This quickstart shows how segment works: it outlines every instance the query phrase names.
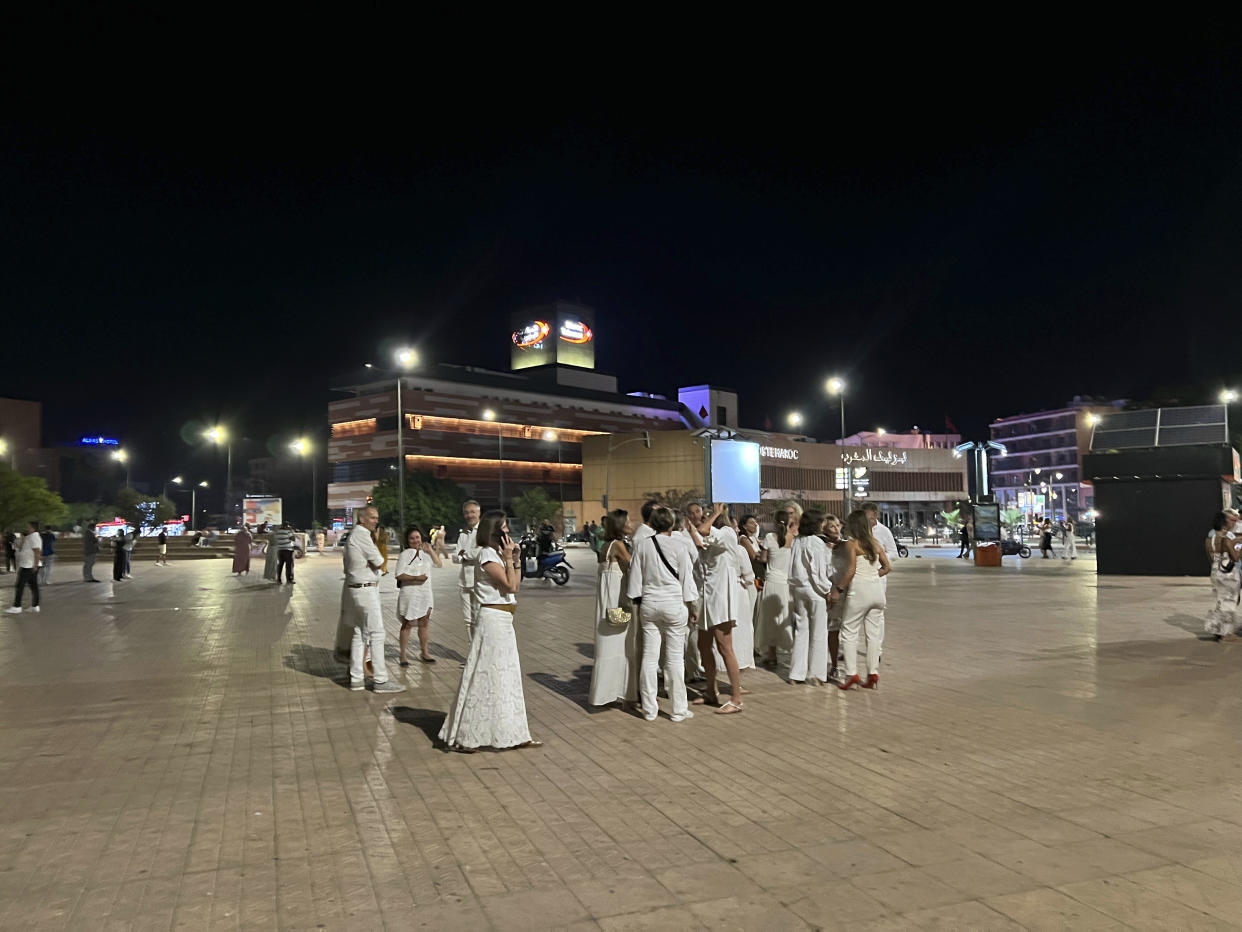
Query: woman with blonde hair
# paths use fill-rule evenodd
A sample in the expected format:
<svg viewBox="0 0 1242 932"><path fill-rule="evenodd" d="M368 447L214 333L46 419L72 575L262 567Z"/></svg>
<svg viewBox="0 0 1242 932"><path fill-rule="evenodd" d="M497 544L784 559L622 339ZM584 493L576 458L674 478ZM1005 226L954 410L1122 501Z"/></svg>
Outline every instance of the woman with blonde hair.
<svg viewBox="0 0 1242 932"><path fill-rule="evenodd" d="M845 526L849 539L845 542L848 558L845 576L837 582L834 592L837 597L846 594L841 627L841 644L844 656L845 678L838 686L846 691L857 685L871 689L878 689L878 670L883 628L882 621L886 600L882 578L892 570L888 557L872 536L870 523L864 511L856 509L848 515ZM857 671L857 650L859 634L865 627L866 641L867 678L861 681Z"/></svg>
<svg viewBox="0 0 1242 932"><path fill-rule="evenodd" d="M703 575L702 607L699 619L699 649L707 680L705 695L695 702L710 705L718 704L716 676L717 665L712 648L716 648L725 665L731 688L731 699L717 709L717 714L735 714L744 711L739 664L733 648L733 632L741 613L742 591L739 584L735 550L737 542L723 504L717 503L697 529L705 544L701 560Z"/></svg>

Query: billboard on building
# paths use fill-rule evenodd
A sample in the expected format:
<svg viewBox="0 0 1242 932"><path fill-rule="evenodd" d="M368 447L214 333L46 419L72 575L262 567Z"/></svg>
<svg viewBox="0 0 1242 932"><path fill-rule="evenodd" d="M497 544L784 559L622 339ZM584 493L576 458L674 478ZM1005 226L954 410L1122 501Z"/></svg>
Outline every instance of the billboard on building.
<svg viewBox="0 0 1242 932"><path fill-rule="evenodd" d="M710 476L711 484L709 495L712 501L732 503L751 503L760 501L760 448L758 443L728 440L712 440L710 451Z"/></svg>
<svg viewBox="0 0 1242 932"><path fill-rule="evenodd" d="M595 321L592 309L580 305L558 302L557 304L526 309L513 315L510 338L511 368L517 370L552 364L558 364L593 369L595 365L594 349L595 343L594 325Z"/></svg>
<svg viewBox="0 0 1242 932"><path fill-rule="evenodd" d="M282 521L282 499L278 497L245 497L243 501L243 508L244 524L252 526L266 524L279 525Z"/></svg>

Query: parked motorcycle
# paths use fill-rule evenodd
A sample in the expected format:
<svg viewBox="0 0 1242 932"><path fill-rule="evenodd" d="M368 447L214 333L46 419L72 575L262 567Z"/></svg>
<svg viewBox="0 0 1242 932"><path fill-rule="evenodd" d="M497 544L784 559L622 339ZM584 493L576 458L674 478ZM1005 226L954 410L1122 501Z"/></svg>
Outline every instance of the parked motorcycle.
<svg viewBox="0 0 1242 932"><path fill-rule="evenodd" d="M907 546L896 541L896 549L899 557L905 558L909 556L909 550Z"/></svg>
<svg viewBox="0 0 1242 932"><path fill-rule="evenodd" d="M570 577L569 570L573 568L567 561L563 547L550 536L544 528L538 537L529 531L519 540L523 578L543 578L550 579L559 586L567 585Z"/></svg>
<svg viewBox="0 0 1242 932"><path fill-rule="evenodd" d="M1017 555L1023 559L1027 559L1031 557L1032 553L1031 549L1026 545L1011 539L1003 539L1001 542L1002 556L1013 555Z"/></svg>

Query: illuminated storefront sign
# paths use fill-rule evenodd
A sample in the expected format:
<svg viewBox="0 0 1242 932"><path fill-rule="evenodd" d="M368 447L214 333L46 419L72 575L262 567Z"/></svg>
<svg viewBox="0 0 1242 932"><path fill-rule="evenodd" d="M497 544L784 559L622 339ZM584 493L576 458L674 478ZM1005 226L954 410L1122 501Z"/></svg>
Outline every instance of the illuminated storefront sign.
<svg viewBox="0 0 1242 932"><path fill-rule="evenodd" d="M572 319L562 321L559 332L559 338L566 342L577 344L583 344L593 340L593 332L583 321Z"/></svg>
<svg viewBox="0 0 1242 932"><path fill-rule="evenodd" d="M513 332L512 341L519 349L527 349L539 346L548 335L550 331L550 325L544 321L535 320L528 323Z"/></svg>
<svg viewBox="0 0 1242 932"><path fill-rule="evenodd" d="M896 466L905 465L908 461L908 452L889 449L879 449L867 448L863 450L856 450L848 452L842 452L841 457L843 463L849 464L863 462L880 464L890 466Z"/></svg>
<svg viewBox="0 0 1242 932"><path fill-rule="evenodd" d="M782 459L795 461L799 459L799 453L796 449L790 448L761 446L760 449L761 456L776 459Z"/></svg>
<svg viewBox="0 0 1242 932"><path fill-rule="evenodd" d="M119 440L112 438L100 436L94 437L80 437L79 445L119 445Z"/></svg>

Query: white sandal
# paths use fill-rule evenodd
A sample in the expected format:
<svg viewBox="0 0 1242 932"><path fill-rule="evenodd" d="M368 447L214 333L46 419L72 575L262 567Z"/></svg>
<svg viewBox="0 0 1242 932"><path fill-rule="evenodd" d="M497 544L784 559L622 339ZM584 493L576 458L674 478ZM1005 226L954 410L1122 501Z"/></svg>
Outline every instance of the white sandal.
<svg viewBox="0 0 1242 932"><path fill-rule="evenodd" d="M744 711L744 704L740 703L735 703L731 700L724 703L721 707L716 710L715 714L736 714Z"/></svg>

